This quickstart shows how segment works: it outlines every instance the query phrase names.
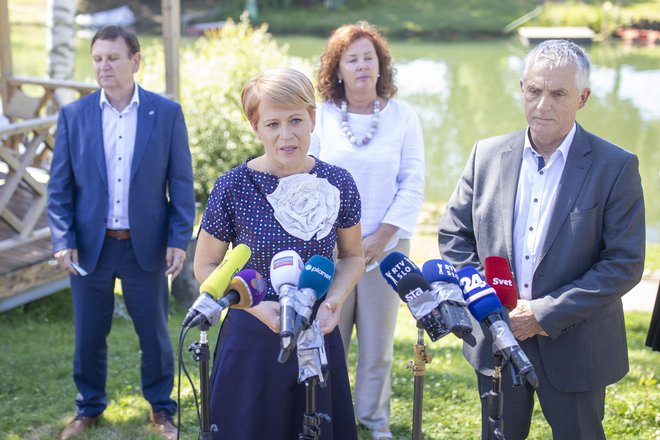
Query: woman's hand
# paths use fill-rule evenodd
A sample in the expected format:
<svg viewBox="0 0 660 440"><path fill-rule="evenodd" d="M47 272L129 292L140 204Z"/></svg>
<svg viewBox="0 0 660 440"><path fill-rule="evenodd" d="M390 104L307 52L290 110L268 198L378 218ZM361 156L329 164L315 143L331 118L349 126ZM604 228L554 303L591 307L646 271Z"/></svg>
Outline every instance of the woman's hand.
<svg viewBox="0 0 660 440"><path fill-rule="evenodd" d="M280 329L280 309L279 302L275 301L262 301L258 306L245 309L245 310L253 315L268 327L275 333L279 333Z"/></svg>
<svg viewBox="0 0 660 440"><path fill-rule="evenodd" d="M324 335L330 333L338 324L340 315L341 305L331 300L327 300L322 303L317 311L316 318L319 322L321 330Z"/></svg>
<svg viewBox="0 0 660 440"><path fill-rule="evenodd" d="M365 264L368 265L381 260L385 248L391 239L393 235L397 232L398 228L390 224L382 223L376 231L370 235L363 238L363 245L365 257Z"/></svg>

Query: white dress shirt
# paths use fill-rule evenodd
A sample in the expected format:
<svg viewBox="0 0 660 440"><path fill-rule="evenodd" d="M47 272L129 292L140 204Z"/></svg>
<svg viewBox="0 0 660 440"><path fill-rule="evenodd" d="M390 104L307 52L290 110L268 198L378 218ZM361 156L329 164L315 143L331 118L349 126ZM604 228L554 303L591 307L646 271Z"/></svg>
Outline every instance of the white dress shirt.
<svg viewBox="0 0 660 440"><path fill-rule="evenodd" d="M533 150L529 137L529 128L527 128L521 168L516 195L514 217L514 233L513 238L515 272L521 299L532 300L532 281L542 247L545 240L554 209L560 181L566 161L576 130L575 123L571 130L543 167L539 170L538 154Z"/></svg>
<svg viewBox="0 0 660 440"><path fill-rule="evenodd" d="M120 112L112 107L105 94L104 90L101 90L100 105L102 112L102 124L105 159L108 187L108 214L106 223L107 229L130 229L128 214L129 191L131 166L134 150L137 125L137 118L139 103L138 85L135 83L133 95L129 104Z"/></svg>
<svg viewBox="0 0 660 440"><path fill-rule="evenodd" d="M362 207L361 228L363 237L373 234L382 222L400 228L386 247L386 251L394 247L398 240L411 237L424 199L425 170L424 165L424 141L420 122L414 111L406 104L391 98L380 112L379 123L374 138L366 145L356 146L350 143L341 128L341 110L331 101L321 102L316 113L316 123L311 142L309 154L331 164L339 166L349 171L355 181L361 196ZM368 132L373 114L358 114L348 113L348 120L351 130L360 139Z"/></svg>

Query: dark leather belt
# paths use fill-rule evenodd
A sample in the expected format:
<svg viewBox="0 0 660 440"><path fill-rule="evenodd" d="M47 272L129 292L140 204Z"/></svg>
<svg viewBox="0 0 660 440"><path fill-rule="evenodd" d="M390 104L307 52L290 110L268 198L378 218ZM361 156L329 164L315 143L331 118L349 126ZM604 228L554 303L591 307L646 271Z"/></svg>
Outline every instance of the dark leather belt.
<svg viewBox="0 0 660 440"><path fill-rule="evenodd" d="M130 239L130 230L118 230L106 229L106 231L105 236L113 238L117 240L125 240Z"/></svg>

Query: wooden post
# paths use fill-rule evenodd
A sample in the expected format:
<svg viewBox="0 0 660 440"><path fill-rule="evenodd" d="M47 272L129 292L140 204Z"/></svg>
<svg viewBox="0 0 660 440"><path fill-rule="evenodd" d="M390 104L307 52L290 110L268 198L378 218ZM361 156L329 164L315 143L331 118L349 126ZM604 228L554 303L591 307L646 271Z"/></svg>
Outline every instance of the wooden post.
<svg viewBox="0 0 660 440"><path fill-rule="evenodd" d="M8 4L7 0L0 0L0 98L2 99L3 109L6 109L9 99L7 81L11 77L12 73L11 43L10 38L8 11Z"/></svg>
<svg viewBox="0 0 660 440"><path fill-rule="evenodd" d="M180 0L161 0L161 4L163 19L162 29L164 42L165 58L166 94L175 101L179 101L180 95L179 62L180 30Z"/></svg>

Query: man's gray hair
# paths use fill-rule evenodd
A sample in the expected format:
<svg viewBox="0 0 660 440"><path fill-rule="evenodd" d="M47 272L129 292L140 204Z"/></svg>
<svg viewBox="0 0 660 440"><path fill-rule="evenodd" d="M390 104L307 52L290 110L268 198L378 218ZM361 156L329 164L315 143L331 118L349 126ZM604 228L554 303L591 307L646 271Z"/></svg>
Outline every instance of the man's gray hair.
<svg viewBox="0 0 660 440"><path fill-rule="evenodd" d="M563 68L572 63L576 66L576 84L578 89L582 90L588 86L591 64L588 56L584 49L578 45L567 40L555 39L545 41L535 46L525 57L522 75L523 82L527 77L528 71L533 66L538 68L549 69Z"/></svg>

